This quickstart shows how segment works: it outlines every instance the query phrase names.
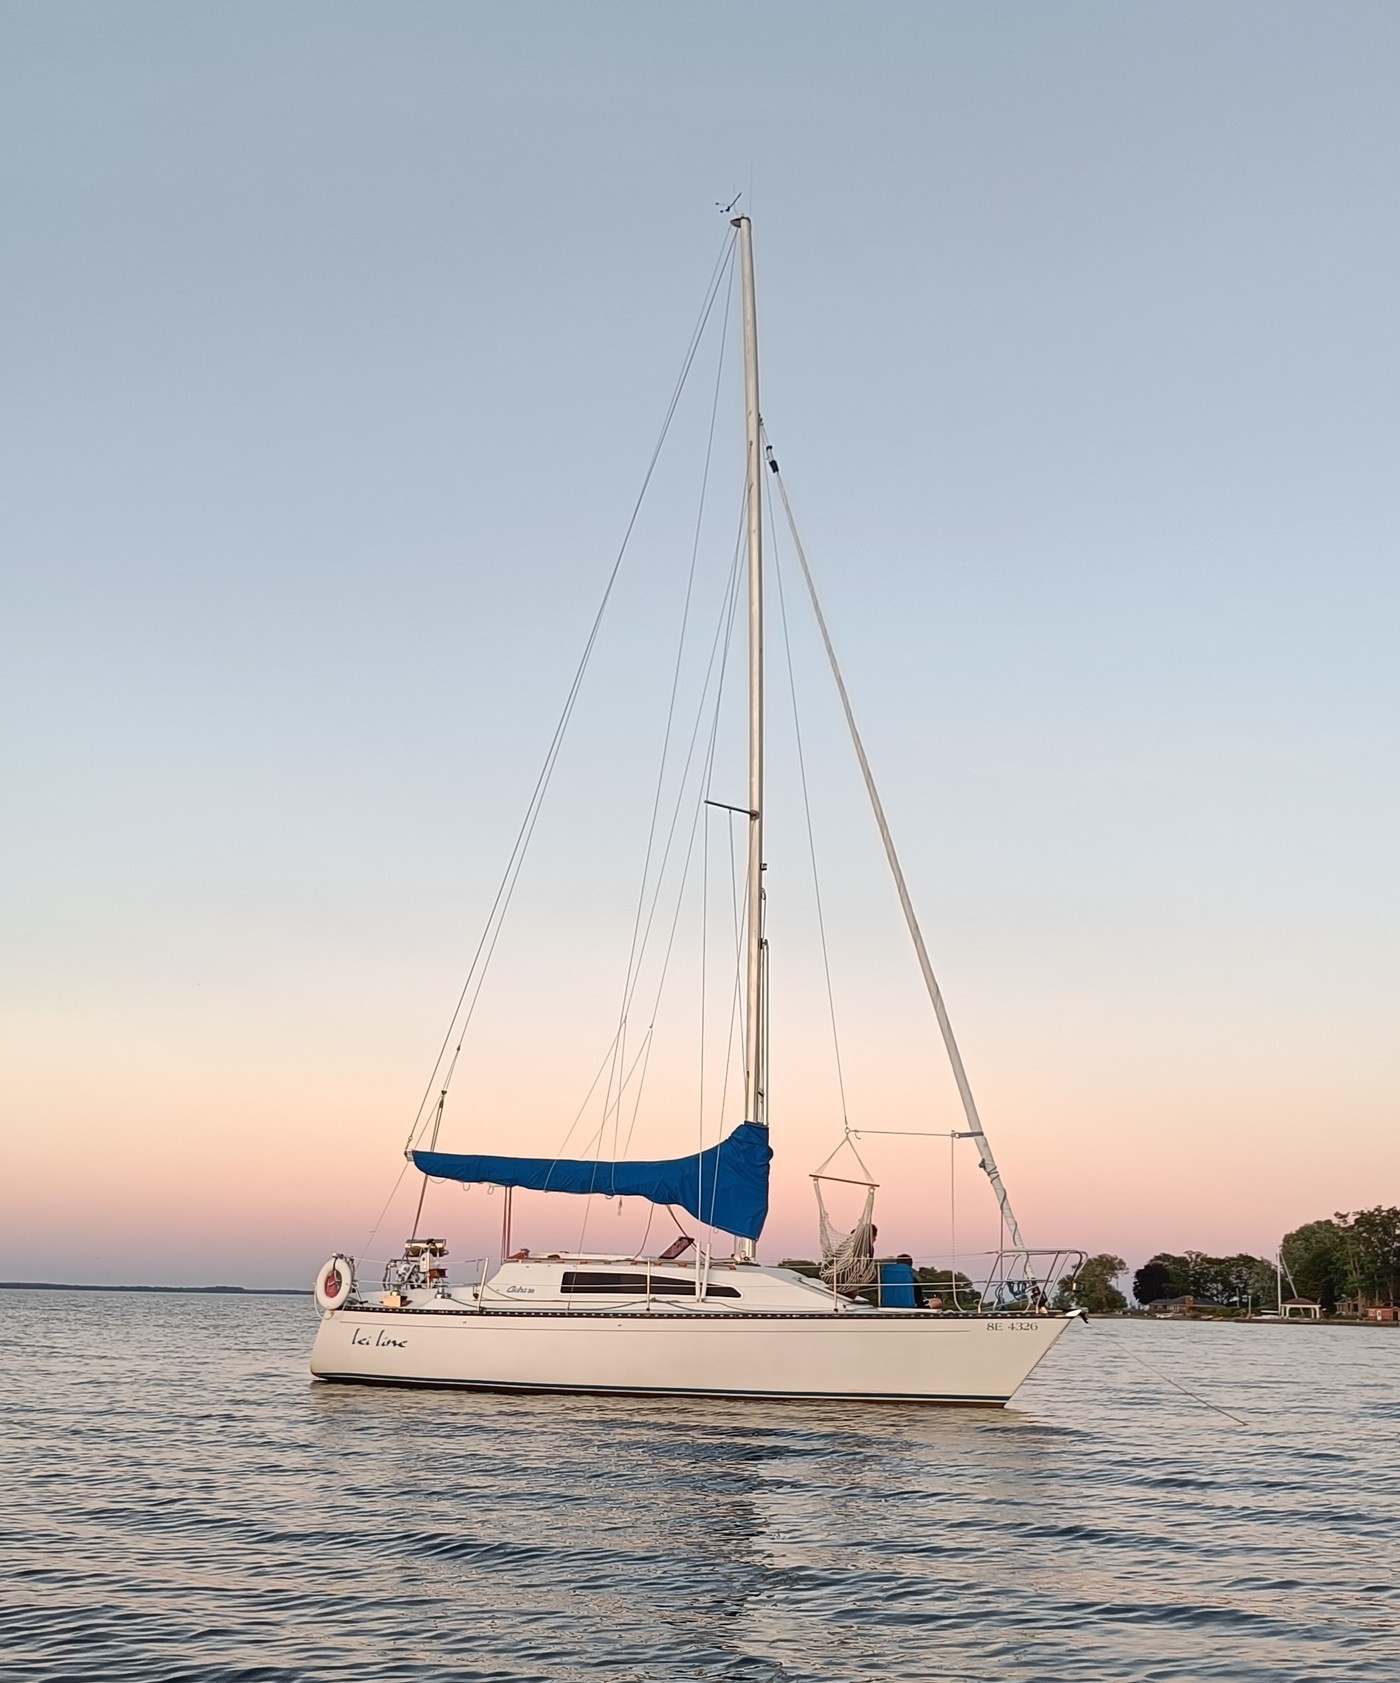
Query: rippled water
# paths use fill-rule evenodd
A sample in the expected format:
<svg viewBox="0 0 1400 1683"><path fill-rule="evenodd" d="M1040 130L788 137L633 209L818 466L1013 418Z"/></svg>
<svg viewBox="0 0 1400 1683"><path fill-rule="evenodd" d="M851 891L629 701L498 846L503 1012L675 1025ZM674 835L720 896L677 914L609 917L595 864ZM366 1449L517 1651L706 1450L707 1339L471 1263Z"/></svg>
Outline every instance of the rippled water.
<svg viewBox="0 0 1400 1683"><path fill-rule="evenodd" d="M1100 1323L1071 1330L1007 1411L477 1395L313 1386L305 1371L314 1318L309 1301L21 1292L0 1305L3 1486L0 1490L0 1675L9 1680L548 1679L671 1680L1046 1680L1339 1680L1400 1678L1399 1335L1389 1329ZM1139 1364L1144 1361L1242 1418L1242 1426L1189 1400Z"/></svg>

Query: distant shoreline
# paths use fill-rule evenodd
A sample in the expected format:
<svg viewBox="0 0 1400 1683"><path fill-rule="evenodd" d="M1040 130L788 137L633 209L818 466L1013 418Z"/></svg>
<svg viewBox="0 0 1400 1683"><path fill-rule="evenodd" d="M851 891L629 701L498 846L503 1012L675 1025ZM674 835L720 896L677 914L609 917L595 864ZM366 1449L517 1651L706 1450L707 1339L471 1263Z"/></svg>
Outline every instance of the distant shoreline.
<svg viewBox="0 0 1400 1683"><path fill-rule="evenodd" d="M0 1281L0 1291L21 1290L35 1290L77 1292L142 1293L198 1295L280 1295L311 1296L311 1292L304 1288L252 1288L235 1285L188 1286L112 1284L81 1284L26 1281Z"/></svg>
<svg viewBox="0 0 1400 1683"><path fill-rule="evenodd" d="M1319 1318L1305 1317L1211 1315L1207 1313L1153 1315L1135 1311L1089 1315L1090 1320L1110 1320L1123 1323L1184 1324L1208 1324L1238 1326L1345 1327L1378 1328L1400 1330L1400 1323L1369 1320L1356 1317L1323 1316Z"/></svg>

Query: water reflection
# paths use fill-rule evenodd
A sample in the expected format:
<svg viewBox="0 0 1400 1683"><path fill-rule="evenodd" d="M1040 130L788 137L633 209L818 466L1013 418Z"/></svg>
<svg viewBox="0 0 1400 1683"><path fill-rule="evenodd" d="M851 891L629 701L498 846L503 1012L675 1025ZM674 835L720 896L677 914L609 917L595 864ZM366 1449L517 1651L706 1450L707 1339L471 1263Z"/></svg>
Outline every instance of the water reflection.
<svg viewBox="0 0 1400 1683"><path fill-rule="evenodd" d="M299 1300L142 1298L24 1293L0 1306L11 1377L3 1396L0 1649L21 1659L14 1678L511 1679L772 1680L785 1679L1371 1679L1400 1674L1400 1644L1388 1589L1400 1485L1385 1448L1396 1420L1400 1336L1386 1329L1101 1325L1071 1331L1007 1412L910 1409L880 1405L507 1396L310 1386L305 1375L311 1316ZM1171 1378L1241 1417L1241 1426L1172 1389Z"/></svg>

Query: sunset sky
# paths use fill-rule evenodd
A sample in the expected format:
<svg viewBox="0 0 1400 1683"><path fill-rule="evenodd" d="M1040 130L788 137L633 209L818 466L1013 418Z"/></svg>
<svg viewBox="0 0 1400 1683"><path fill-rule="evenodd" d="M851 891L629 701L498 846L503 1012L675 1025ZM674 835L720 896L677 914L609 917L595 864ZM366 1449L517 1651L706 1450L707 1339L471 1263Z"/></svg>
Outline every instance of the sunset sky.
<svg viewBox="0 0 1400 1683"><path fill-rule="evenodd" d="M644 476L736 195L755 219L764 407L975 1091L1027 1238L1144 1258L1158 1248L1271 1252L1284 1230L1335 1210L1400 1201L1400 891L1397 391L1400 387L1400 11L1392 4L869 4L71 3L9 3L0 14L1 493L0 1270L4 1278L302 1285L331 1250L385 1257L413 1219L401 1152ZM615 1033L697 520L695 615L677 694L688 734L734 548L743 444L733 319L720 366L722 295L633 537L451 1092L443 1148L555 1153ZM784 578L850 1118L869 1128L956 1128L957 1103L809 620ZM775 581L771 585L774 1213L761 1256L815 1254L810 1173L842 1137ZM705 1137L720 1125L729 854L724 818L701 823L632 1151L682 1153L698 1143L701 886L709 912ZM949 1249L949 1142L868 1140L883 1248ZM496 1242L498 1199L435 1186L426 1214L463 1259ZM995 1238L994 1206L964 1145L955 1183L959 1247ZM711 794L743 800L739 668L731 669ZM576 1243L584 1204L519 1198L519 1243ZM638 1243L647 1211L595 1202L588 1248ZM714 458L703 512L698 501L716 389Z"/></svg>

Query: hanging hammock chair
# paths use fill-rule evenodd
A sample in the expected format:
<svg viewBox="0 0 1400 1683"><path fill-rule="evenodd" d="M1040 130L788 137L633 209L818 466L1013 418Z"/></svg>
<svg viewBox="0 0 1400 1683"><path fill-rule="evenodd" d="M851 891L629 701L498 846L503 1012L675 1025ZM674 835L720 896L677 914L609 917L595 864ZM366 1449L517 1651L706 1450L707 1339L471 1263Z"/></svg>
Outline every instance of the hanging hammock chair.
<svg viewBox="0 0 1400 1683"><path fill-rule="evenodd" d="M812 1179L818 1207L821 1256L820 1277L836 1291L849 1291L874 1283L876 1276L874 1257L875 1230L873 1215L876 1185L867 1181L863 1210L853 1229L845 1233L833 1226L822 1193L822 1180L836 1178L813 1174Z"/></svg>

